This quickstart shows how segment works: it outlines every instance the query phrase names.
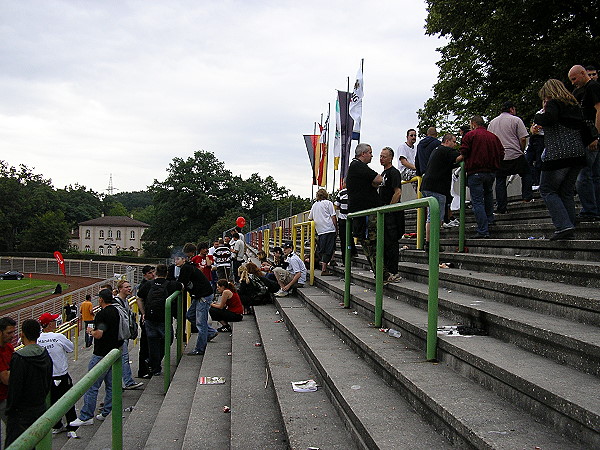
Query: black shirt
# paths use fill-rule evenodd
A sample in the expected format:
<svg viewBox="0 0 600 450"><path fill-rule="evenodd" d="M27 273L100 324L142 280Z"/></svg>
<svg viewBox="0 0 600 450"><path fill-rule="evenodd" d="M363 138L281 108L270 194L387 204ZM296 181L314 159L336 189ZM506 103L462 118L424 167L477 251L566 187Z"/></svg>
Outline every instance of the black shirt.
<svg viewBox="0 0 600 450"><path fill-rule="evenodd" d="M120 316L118 311L115 306L109 305L97 312L94 319L94 330L103 330L103 336L99 339L94 339L94 348L93 355L105 357L112 349L122 347L123 341L118 339L118 332L120 324Z"/></svg>
<svg viewBox="0 0 600 450"><path fill-rule="evenodd" d="M390 168L383 170L382 175L383 181L378 190L380 200L382 205L386 205L390 204L396 188L401 188L401 176L399 170L392 166Z"/></svg>
<svg viewBox="0 0 600 450"><path fill-rule="evenodd" d="M580 88L574 89L573 94L582 107L584 117L586 121L595 123L596 113L595 105L600 102L600 84L594 80L591 80Z"/></svg>
<svg viewBox="0 0 600 450"><path fill-rule="evenodd" d="M350 213L377 207L381 205L377 189L371 184L378 174L365 163L356 158L350 163L346 179L348 195L348 210Z"/></svg>
<svg viewBox="0 0 600 450"><path fill-rule="evenodd" d="M446 195L451 191L452 170L459 155L459 153L455 148L451 148L440 144L432 153L429 159L426 172L424 175L421 189Z"/></svg>

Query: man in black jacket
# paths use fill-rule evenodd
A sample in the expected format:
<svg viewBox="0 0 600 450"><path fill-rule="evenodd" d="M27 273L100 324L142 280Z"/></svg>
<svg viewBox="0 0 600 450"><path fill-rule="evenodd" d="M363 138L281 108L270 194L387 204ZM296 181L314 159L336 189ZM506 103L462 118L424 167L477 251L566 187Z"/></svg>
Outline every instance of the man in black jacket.
<svg viewBox="0 0 600 450"><path fill-rule="evenodd" d="M183 287L190 294L192 301L191 305L186 314L186 318L196 326L198 330L198 336L195 349L187 354L190 355L204 355L206 348L207 342L211 340L218 335L218 332L208 324L208 313L210 306L214 298L213 290L211 284L201 271L192 263L188 259L184 252L178 252L175 256L175 264L172 268L172 275Z"/></svg>
<svg viewBox="0 0 600 450"><path fill-rule="evenodd" d="M14 353L11 361L7 405L7 425L6 448L13 442L46 411L46 398L50 390L53 368L52 361L47 350L36 343L41 333L40 325L36 320L28 319L23 322L21 336L24 347Z"/></svg>

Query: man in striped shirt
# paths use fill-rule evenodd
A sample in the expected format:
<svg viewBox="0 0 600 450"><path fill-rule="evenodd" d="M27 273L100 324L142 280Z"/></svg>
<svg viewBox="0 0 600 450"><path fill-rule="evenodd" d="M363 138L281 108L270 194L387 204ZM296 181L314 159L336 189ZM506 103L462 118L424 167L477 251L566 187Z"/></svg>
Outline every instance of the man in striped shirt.
<svg viewBox="0 0 600 450"><path fill-rule="evenodd" d="M345 179L342 182L342 189L338 192L334 202L335 205L338 223L338 230L342 255L342 261L345 261L346 239L346 222L348 211L348 196ZM351 256L357 256L357 251L355 246L354 239L351 239Z"/></svg>

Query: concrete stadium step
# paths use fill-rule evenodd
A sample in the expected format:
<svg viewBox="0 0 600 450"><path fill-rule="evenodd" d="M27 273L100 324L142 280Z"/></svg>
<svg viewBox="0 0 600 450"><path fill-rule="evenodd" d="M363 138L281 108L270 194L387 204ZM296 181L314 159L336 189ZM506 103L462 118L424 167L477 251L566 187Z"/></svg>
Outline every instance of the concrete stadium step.
<svg viewBox="0 0 600 450"><path fill-rule="evenodd" d="M181 448L185 449L202 448L229 449L230 445L231 415L223 412L223 407L231 405L231 354L232 350L230 333L220 333L217 337L209 343L204 356L183 356L186 360L196 367L201 366L199 375L186 377L182 382L186 383L190 397L191 407L181 418L185 430L180 434ZM225 383L209 385L199 383L199 377L225 377ZM189 351L194 347L188 346ZM164 424L168 426L168 421Z"/></svg>
<svg viewBox="0 0 600 450"><path fill-rule="evenodd" d="M589 393L597 389L597 378L576 371L492 338L483 336L461 337L439 337L439 360L445 364L424 363L427 312L387 297L384 301L384 325L401 330L402 339L394 339L368 326L367 322L372 317L374 293L359 286L352 286L353 306L360 315L367 314L367 321L340 307L338 300L314 287L306 288L299 291L311 310L387 380L397 385L423 415L431 420L449 436L454 436L459 446L470 445L476 448L582 448L587 445L600 446L600 404L597 397L591 398ZM341 282L321 280L332 293L339 295L343 287ZM441 318L440 325L450 324L447 319ZM568 438L561 437L561 433L568 433ZM493 396L487 388L499 394ZM531 418L525 410L537 416ZM414 352L415 345L421 350Z"/></svg>
<svg viewBox="0 0 600 450"><path fill-rule="evenodd" d="M597 326L580 323L554 316L549 315L547 311L539 312L504 303L507 298L502 295L511 296L511 290L518 291L508 278L497 275L481 274L466 274L458 269L440 269L439 313L457 323L486 330L490 336L512 343L530 351L594 375L600 375L600 330ZM427 267L401 266L404 270L398 272L409 278L398 283L389 284L384 288L387 294L426 311L428 302ZM352 277L355 283L374 291L374 280L371 273L366 274L360 271L353 271ZM488 289L495 289L496 295L484 296ZM451 277L460 280L460 284L446 282ZM543 297L545 291L540 286L540 291ZM322 285L323 281L319 279L317 284ZM501 292L504 286L508 293ZM560 294L556 294L557 299L561 299ZM468 285L470 289L462 289Z"/></svg>
<svg viewBox="0 0 600 450"><path fill-rule="evenodd" d="M597 271L593 264L570 264L547 260L521 259L445 252L440 254L440 262L452 263L455 267L447 269L440 269L439 275L440 285L448 289L456 290L482 298L498 301L586 324L600 325L600 295L596 287L584 287L568 284L573 279L585 279L585 273ZM402 261L399 265L399 273L406 279L426 284L428 280L428 267L424 253L420 251L403 251ZM555 273L556 282L550 275L551 281L530 279L526 278L534 273L534 267L539 274L545 270ZM353 259L354 266L362 268L363 273L369 269L366 258L358 257ZM497 266L504 266L506 275ZM341 267L338 272L341 277Z"/></svg>
<svg viewBox="0 0 600 450"><path fill-rule="evenodd" d="M188 424L188 417L192 408L192 401L196 387L196 383L200 372L201 357L188 357L184 355L176 368L172 366L174 370L170 387L166 395L163 394L163 400L157 412L155 420L147 422L142 416L138 422L138 426L143 427L147 430L147 438L143 448L156 450L163 449L181 449ZM187 350L195 345L197 335L193 334L187 345ZM161 393L163 388L162 377L157 377L156 381L160 383Z"/></svg>
<svg viewBox="0 0 600 450"><path fill-rule="evenodd" d="M255 345L261 341L256 321L254 316L244 316L243 321L233 324L232 342L231 371L231 450L243 450L253 448L266 448L274 450L285 450L289 448L282 417L276 399L275 391L272 383L269 378L264 351L261 345ZM256 309L264 308L257 305Z"/></svg>
<svg viewBox="0 0 600 450"><path fill-rule="evenodd" d="M283 317L277 314L272 304L255 307L256 318L266 358L270 380L275 389L278 406L282 416L290 449L306 449L312 447L327 449L351 449L365 446L358 446L351 438L341 419L322 388L315 392L305 393L297 393L292 390L291 382L314 379L322 386L325 384L316 371L310 367L284 324L279 320ZM335 352L339 352L339 344L336 343ZM329 337L322 344L328 344Z"/></svg>

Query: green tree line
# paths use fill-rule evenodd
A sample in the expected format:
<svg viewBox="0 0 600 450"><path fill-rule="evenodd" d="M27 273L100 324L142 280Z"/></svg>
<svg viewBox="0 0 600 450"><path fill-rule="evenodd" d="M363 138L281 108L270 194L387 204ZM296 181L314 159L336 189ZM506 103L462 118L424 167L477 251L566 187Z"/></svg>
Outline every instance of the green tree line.
<svg viewBox="0 0 600 450"><path fill-rule="evenodd" d="M458 126L467 124L474 114L492 118L499 114L502 103L509 100L515 103L519 115L528 125L541 105L537 93L545 81L551 78L560 79L570 88L567 72L575 64L599 66L600 58L600 8L595 0L503 0L494 2L457 0L427 0L428 12L425 29L428 35L444 37L449 42L438 49L440 53L438 82L433 86L433 95L418 112L420 134L424 134L427 127L434 125L439 129L456 130Z"/></svg>
<svg viewBox="0 0 600 450"><path fill-rule="evenodd" d="M286 217L291 210L293 214L310 208L310 200L288 194L289 190L278 185L271 176L264 178L255 173L246 179L230 173L212 152L198 151L188 159L174 158L167 169L167 178L161 182L156 180L146 191L126 192L110 195L99 193L78 184L55 190L50 181L24 165L13 167L0 159L0 252L22 251L37 252L69 251L69 235L78 229L78 223L102 216L130 216L150 225L143 237L146 256L168 256L172 248L189 241L211 240L235 225L236 218L242 216L255 227L264 222L275 220L278 209L282 211L279 217Z"/></svg>

